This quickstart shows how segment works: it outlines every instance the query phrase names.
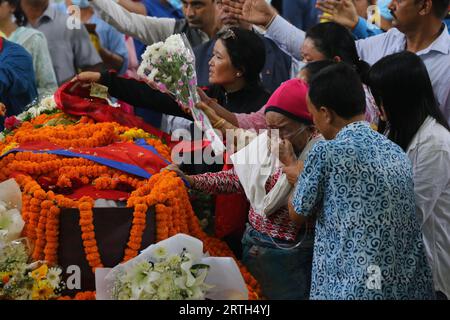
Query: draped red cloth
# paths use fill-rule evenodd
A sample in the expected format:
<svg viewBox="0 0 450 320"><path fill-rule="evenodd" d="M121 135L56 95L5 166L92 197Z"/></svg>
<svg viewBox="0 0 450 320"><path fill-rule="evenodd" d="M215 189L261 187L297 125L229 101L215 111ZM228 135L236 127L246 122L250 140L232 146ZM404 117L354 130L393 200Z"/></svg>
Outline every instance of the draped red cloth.
<svg viewBox="0 0 450 320"><path fill-rule="evenodd" d="M54 96L58 108L67 114L79 116L88 116L98 122L116 122L124 126L132 128L137 127L163 140L170 145L172 141L169 135L159 130L148 124L141 118L125 111L120 108L116 108L109 105L106 100L94 97L90 97L90 91L89 86L84 86L80 81L72 81L66 83L59 87Z"/></svg>

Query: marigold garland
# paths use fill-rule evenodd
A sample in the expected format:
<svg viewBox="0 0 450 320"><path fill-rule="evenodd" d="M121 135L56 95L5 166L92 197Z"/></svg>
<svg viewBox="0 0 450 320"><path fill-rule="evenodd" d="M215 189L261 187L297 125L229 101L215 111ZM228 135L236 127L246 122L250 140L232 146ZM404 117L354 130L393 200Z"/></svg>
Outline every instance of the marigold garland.
<svg viewBox="0 0 450 320"><path fill-rule="evenodd" d="M88 197L82 197L78 202L79 213L80 217L79 224L81 228L82 234L83 245L87 260L94 273L96 268L102 268L103 266L95 237L95 230L93 222L93 210L94 202L92 198Z"/></svg>

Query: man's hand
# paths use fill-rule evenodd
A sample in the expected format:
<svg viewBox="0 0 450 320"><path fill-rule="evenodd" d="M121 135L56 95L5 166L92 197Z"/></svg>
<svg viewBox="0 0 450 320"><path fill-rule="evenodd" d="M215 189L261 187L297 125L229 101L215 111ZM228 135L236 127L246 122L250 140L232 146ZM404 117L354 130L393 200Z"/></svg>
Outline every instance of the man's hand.
<svg viewBox="0 0 450 320"><path fill-rule="evenodd" d="M346 27L352 30L355 28L358 22L358 15L354 4L352 0L318 0L315 7L327 14L330 14L325 17L329 20L333 21Z"/></svg>
<svg viewBox="0 0 450 320"><path fill-rule="evenodd" d="M288 180L291 185L295 185L297 183L298 179L304 168L304 164L303 161L298 160L290 166L286 166L282 168L284 174L285 173L286 175Z"/></svg>
<svg viewBox="0 0 450 320"><path fill-rule="evenodd" d="M264 0L222 0L225 12L230 13L232 17L250 23L257 25L263 26L267 26L272 19L277 13L275 9L269 4Z"/></svg>

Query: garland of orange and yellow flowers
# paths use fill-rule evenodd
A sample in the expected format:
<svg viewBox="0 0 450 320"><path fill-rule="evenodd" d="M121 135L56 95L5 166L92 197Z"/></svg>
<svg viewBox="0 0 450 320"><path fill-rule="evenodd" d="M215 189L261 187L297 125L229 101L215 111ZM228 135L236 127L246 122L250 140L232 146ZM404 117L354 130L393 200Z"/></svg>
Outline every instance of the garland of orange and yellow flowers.
<svg viewBox="0 0 450 320"><path fill-rule="evenodd" d="M85 197L76 202L61 195L56 195L51 191L45 192L33 178L43 174L57 176L59 186L70 186L72 179L77 178L84 184L94 183L97 189L114 189L120 181L126 183L135 189L128 202L128 207L134 207L133 221L129 239L124 255L124 262L136 256L141 245L143 231L145 227L145 218L148 207L155 206L157 227L157 242L181 232L190 234L202 240L209 253L216 256L233 256L231 250L219 239L208 237L202 230L190 204L188 196L182 181L172 173L166 172L155 175L148 181L142 181L84 159L69 159L47 154L36 154L24 152L8 155L0 160L0 181L4 180L13 172L26 172L16 177L23 188L23 216L26 223L24 232L35 245L33 256L35 260L44 259L53 264L57 264L57 256L60 208L79 208L83 242L87 260L93 269L103 266L96 242L92 216L93 199ZM157 139L153 139L141 129L131 129L112 123L95 124L88 118L82 117L79 123L71 126L39 127L50 118L54 119L57 115L42 115L19 127L13 136L8 136L3 143L3 147L11 144L46 139L69 148L85 145L94 146L101 146L116 140L128 140L143 138L170 162L170 149ZM249 289L250 298L259 298L260 290L256 281L238 261L238 263ZM93 133L98 134L91 140Z"/></svg>
<svg viewBox="0 0 450 320"><path fill-rule="evenodd" d="M226 244L218 239L207 236L202 230L190 204L189 198L182 180L173 172L165 171L155 175L139 188L133 192L127 203L127 207L134 207L133 220L128 243L124 255L124 262L136 256L141 246L145 224L146 212L150 206L155 206L156 212L157 242L166 239L178 233L186 233L198 238L204 242L205 249L213 256L234 256ZM80 225L82 232L83 245L88 263L94 269L102 266L101 259L95 238L95 231L92 212L93 200L88 197L84 197L77 202L60 195L55 196L51 191L45 193L31 177L24 175L15 177L24 190L24 219L26 223L26 236L36 244L32 257L37 260L42 258L43 252L45 260L52 264L56 264L57 260L59 208L66 207L78 207L80 211ZM256 281L236 259L249 289L249 298L254 299L260 297L260 289ZM47 214L38 213L39 207L43 207Z"/></svg>

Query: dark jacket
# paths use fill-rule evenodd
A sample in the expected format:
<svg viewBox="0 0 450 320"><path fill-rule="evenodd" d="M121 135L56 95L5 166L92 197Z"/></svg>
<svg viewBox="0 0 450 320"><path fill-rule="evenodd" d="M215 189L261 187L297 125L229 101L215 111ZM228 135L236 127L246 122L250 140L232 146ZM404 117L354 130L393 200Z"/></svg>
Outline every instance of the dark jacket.
<svg viewBox="0 0 450 320"><path fill-rule="evenodd" d="M292 58L278 47L275 42L261 35L260 35L265 45L266 53L266 59L264 67L261 73L261 80L264 87L271 93L272 93L284 82L291 78L291 74ZM209 86L209 62L213 55L213 51L216 39L213 39L194 48L194 51L196 59L196 69L199 86ZM254 55L258 54L256 51Z"/></svg>
<svg viewBox="0 0 450 320"><path fill-rule="evenodd" d="M189 115L186 115L172 97L157 90L150 88L146 83L132 79L123 78L119 76L114 72L103 72L100 83L108 87L110 95L118 99L126 102L134 106L162 113L191 119ZM210 97L217 99L218 103L231 112L240 113L248 113L258 111L267 101L270 95L260 84L251 84L241 90L233 93L227 93L222 89L218 87L210 87L205 90Z"/></svg>
<svg viewBox="0 0 450 320"><path fill-rule="evenodd" d="M0 37L0 100L7 108L6 116L19 115L37 96L37 90L35 84L35 78L31 55L25 49L19 45L4 39ZM4 118L0 116L0 131L3 131Z"/></svg>

